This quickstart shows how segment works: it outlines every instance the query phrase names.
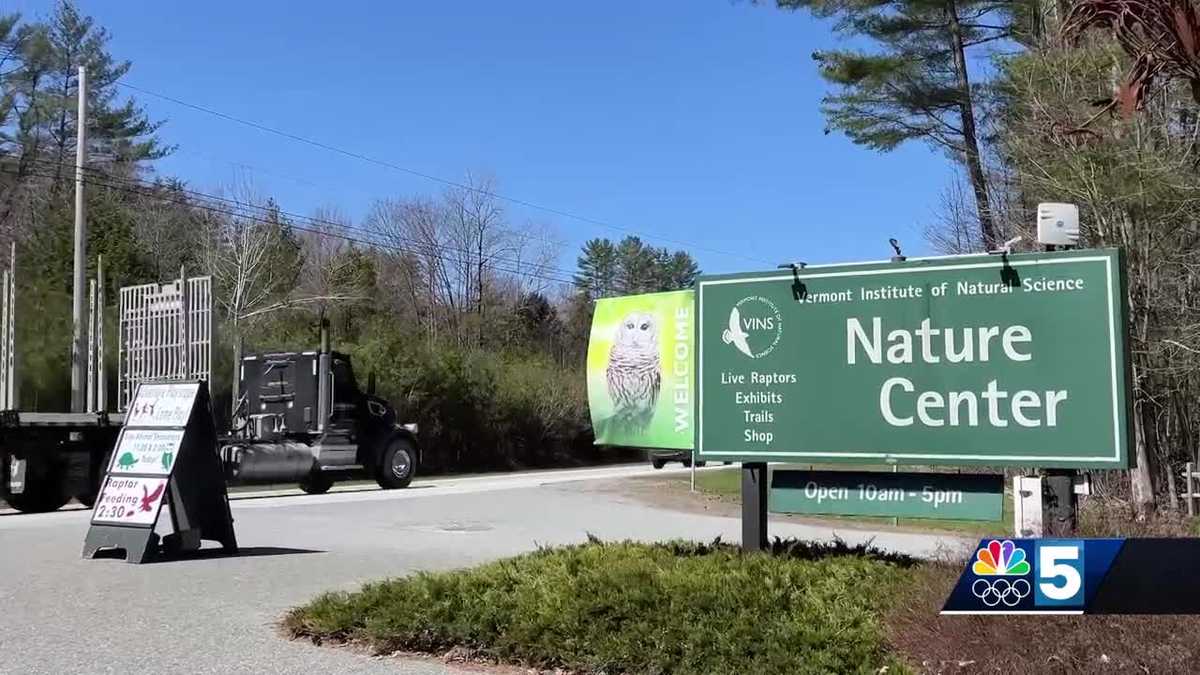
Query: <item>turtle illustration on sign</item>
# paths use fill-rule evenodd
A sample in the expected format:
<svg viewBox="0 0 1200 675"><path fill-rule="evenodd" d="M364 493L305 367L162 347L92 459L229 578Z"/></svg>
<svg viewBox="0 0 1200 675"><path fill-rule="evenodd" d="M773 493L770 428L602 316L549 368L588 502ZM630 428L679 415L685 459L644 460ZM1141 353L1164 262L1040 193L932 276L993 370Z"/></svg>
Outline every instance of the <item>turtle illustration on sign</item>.
<svg viewBox="0 0 1200 675"><path fill-rule="evenodd" d="M168 451L161 454L161 461L163 469L169 471L171 468L173 461L173 452Z"/></svg>
<svg viewBox="0 0 1200 675"><path fill-rule="evenodd" d="M136 457L130 452L125 452L118 458L118 467L125 470L132 468L136 463Z"/></svg>

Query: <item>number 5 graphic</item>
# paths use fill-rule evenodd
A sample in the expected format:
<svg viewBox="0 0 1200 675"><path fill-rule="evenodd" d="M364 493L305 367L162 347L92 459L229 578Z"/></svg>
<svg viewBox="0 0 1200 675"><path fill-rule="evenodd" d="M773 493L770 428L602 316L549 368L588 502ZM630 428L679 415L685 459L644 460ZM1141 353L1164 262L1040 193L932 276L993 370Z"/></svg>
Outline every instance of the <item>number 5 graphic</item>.
<svg viewBox="0 0 1200 675"><path fill-rule="evenodd" d="M1037 542L1037 571L1038 579L1035 602L1039 605L1066 605L1081 606L1084 600L1083 585L1083 541Z"/></svg>

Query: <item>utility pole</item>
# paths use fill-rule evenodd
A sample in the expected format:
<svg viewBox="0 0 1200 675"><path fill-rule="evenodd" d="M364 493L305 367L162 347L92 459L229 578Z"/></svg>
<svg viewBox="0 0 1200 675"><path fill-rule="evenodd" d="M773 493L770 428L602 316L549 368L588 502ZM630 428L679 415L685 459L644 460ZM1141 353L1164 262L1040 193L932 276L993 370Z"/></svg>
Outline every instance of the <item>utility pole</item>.
<svg viewBox="0 0 1200 675"><path fill-rule="evenodd" d="M75 181L73 311L73 335L71 359L71 412L85 412L85 400L87 331L86 326L85 287L87 243L86 207L84 187L84 170L87 160L86 131L87 82L86 69L81 66L78 70L78 100Z"/></svg>

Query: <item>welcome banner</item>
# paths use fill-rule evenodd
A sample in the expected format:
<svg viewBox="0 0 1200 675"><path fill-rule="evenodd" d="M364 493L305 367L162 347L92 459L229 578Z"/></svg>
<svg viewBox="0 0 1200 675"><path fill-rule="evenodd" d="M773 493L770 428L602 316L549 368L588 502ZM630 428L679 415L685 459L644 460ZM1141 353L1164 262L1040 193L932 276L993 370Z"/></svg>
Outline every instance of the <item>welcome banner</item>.
<svg viewBox="0 0 1200 675"><path fill-rule="evenodd" d="M588 398L596 444L645 448L690 450L694 444L694 291L688 290L601 299L597 301L592 323L587 359Z"/></svg>

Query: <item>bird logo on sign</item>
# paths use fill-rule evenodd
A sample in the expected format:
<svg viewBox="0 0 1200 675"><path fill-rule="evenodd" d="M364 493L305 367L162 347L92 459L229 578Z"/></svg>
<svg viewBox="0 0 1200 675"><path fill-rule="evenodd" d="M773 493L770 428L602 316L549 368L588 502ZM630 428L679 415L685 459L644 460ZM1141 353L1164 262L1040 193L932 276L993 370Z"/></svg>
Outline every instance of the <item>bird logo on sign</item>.
<svg viewBox="0 0 1200 675"><path fill-rule="evenodd" d="M741 299L730 310L728 325L722 332L722 340L725 344L733 346L738 352L752 359L761 359L773 351L782 337L782 316L777 305L767 297L756 295Z"/></svg>
<svg viewBox="0 0 1200 675"><path fill-rule="evenodd" d="M143 495L140 501L139 507L141 512L151 512L164 490L166 484L165 481L160 483L153 492L149 492L144 484L142 487ZM131 512L131 516L135 512Z"/></svg>
<svg viewBox="0 0 1200 675"><path fill-rule="evenodd" d="M747 356L754 356L747 341L749 334L744 331L741 327L741 318L739 309L735 307L731 309L728 328L722 332L722 339L725 344L732 344L734 347Z"/></svg>

